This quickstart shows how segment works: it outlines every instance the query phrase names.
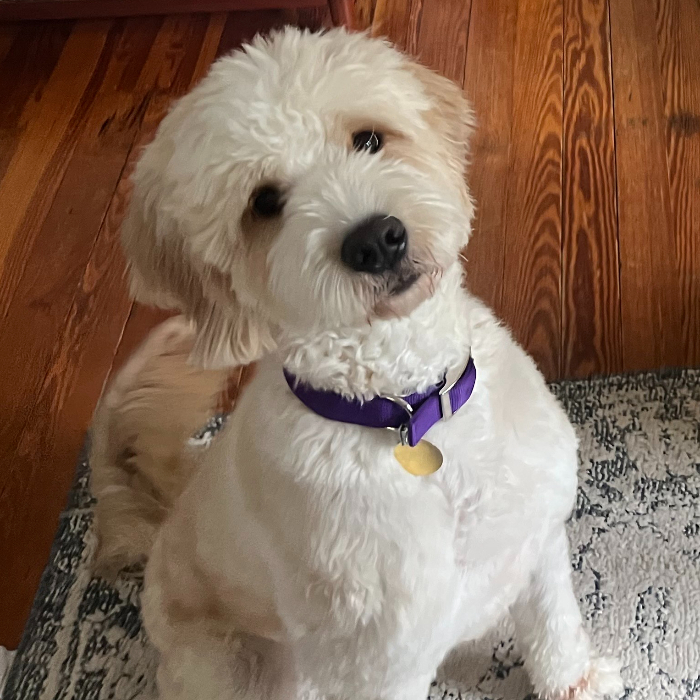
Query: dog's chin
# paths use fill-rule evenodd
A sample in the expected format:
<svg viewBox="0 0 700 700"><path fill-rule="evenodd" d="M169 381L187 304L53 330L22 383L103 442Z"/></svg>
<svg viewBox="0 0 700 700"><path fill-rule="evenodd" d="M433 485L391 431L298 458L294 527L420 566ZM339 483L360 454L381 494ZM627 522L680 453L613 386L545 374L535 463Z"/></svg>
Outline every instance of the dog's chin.
<svg viewBox="0 0 700 700"><path fill-rule="evenodd" d="M420 273L411 269L396 277L391 283L376 304L373 311L376 318L398 318L410 315L419 305L433 294L435 286L432 277L426 273Z"/></svg>

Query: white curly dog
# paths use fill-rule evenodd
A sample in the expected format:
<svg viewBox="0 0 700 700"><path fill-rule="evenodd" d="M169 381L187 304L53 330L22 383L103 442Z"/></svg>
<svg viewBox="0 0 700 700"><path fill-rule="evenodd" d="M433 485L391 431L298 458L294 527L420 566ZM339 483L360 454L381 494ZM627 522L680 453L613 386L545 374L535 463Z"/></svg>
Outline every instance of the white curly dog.
<svg viewBox="0 0 700 700"><path fill-rule="evenodd" d="M576 499L577 439L534 364L483 304L464 290L460 253L469 237L473 206L464 178L472 116L460 89L379 40L338 30L315 34L288 28L218 61L200 85L176 104L139 160L123 236L135 297L182 313L155 331L110 387L97 412L92 453L100 544L98 564L104 572L148 559L142 609L148 633L160 654L158 685L162 700L424 700L438 666L455 645L482 635L510 611L535 691L548 700L591 700L621 693L619 665L592 652L572 588L565 522ZM188 447L188 438L211 411L231 366L253 361L259 368L220 435L207 451Z"/></svg>

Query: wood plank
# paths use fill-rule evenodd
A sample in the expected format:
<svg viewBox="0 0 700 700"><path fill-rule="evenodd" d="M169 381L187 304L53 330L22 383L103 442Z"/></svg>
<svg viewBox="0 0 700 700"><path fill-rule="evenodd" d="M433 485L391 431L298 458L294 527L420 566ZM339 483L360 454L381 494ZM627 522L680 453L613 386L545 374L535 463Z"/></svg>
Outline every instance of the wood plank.
<svg viewBox="0 0 700 700"><path fill-rule="evenodd" d="M19 28L0 63L0 94L4 96L0 103L0 183L4 175L22 135L27 122L21 118L29 98L38 99L42 93L46 83L53 72L71 31L72 23L63 22L49 25L45 24L35 24L32 31L24 25Z"/></svg>
<svg viewBox="0 0 700 700"><path fill-rule="evenodd" d="M327 8L329 12L329 26L343 26L349 29L356 29L356 22L354 4L354 0L328 0Z"/></svg>
<svg viewBox="0 0 700 700"><path fill-rule="evenodd" d="M225 13L215 13L210 16L208 28L205 35L192 76L192 85L197 84L207 73L212 63L216 59L226 23L228 15Z"/></svg>
<svg viewBox="0 0 700 700"><path fill-rule="evenodd" d="M18 126L19 118L31 94L40 95L46 83L53 72L72 29L72 22L60 22L56 23L38 23L30 27L26 25L1 25L3 50L0 65L0 88L4 97L0 104L0 128L5 129Z"/></svg>
<svg viewBox="0 0 700 700"><path fill-rule="evenodd" d="M3 514L3 530L0 536L0 558L11 563L0 582L0 643L12 646L16 644L51 543L56 521L71 480L76 458L94 407L110 367L132 305L126 290L118 232L130 188L128 174L144 144L149 140L173 97L187 90L206 70L215 53L223 29L224 17L166 18L133 90L138 109L125 111L140 134L130 150L127 169L120 181L63 321L55 336L42 381L24 406L26 423L4 468L0 497L0 510ZM38 512L44 515L39 523L33 515Z"/></svg>
<svg viewBox="0 0 700 700"><path fill-rule="evenodd" d="M20 635L49 550L62 504L71 482L77 451L80 446L105 374L108 370L130 305L123 280L124 268L118 245L118 229L125 203L125 188L120 188L96 244L60 334L56 339L48 371L28 410L26 425L10 463L6 465L1 500L5 528L0 539L0 552L8 565L0 582L0 611L4 644L16 644Z"/></svg>
<svg viewBox="0 0 700 700"><path fill-rule="evenodd" d="M659 48L664 110L672 228L675 239L675 249L682 302L682 331L683 365L700 366L700 4L691 0L657 0L656 29Z"/></svg>
<svg viewBox="0 0 700 700"><path fill-rule="evenodd" d="M102 53L61 137L58 141L9 244L0 281L0 330L6 323L5 318L28 260L35 249L35 241L42 228L42 219L50 213L53 199L58 192L72 160L75 151L88 128L88 115L97 104L97 116L105 112L98 107L103 102L107 110L111 110L114 92L108 71L120 67L122 62L112 60L110 56L118 45L122 24L112 25L107 33ZM102 119L93 127L95 132L102 127ZM0 182L1 189L4 183Z"/></svg>
<svg viewBox="0 0 700 700"><path fill-rule="evenodd" d="M371 35L386 37L400 49L414 55L417 53L416 48L420 16L424 0L376 0Z"/></svg>
<svg viewBox="0 0 700 700"><path fill-rule="evenodd" d="M139 128L138 117L146 90L144 86L127 93L118 90L124 74L132 69L130 49L146 45L150 50L163 21L133 21L113 26L108 34L102 59L67 130L65 142L56 151L56 159L61 159L66 150L70 150L66 160L48 168L40 184L39 190L56 189L56 195L43 222L34 223L32 215L25 217L24 224L37 230L19 237L18 244L11 247L0 283L0 298L3 302L0 320L0 355L4 360L0 368L0 459L10 461L19 436L26 423L27 415L24 405L34 397L42 383L53 348L53 341L60 333L99 230ZM16 381L19 372L25 379L20 385ZM52 177L61 179L57 190ZM25 249L26 240L34 240L33 244Z"/></svg>
<svg viewBox="0 0 700 700"><path fill-rule="evenodd" d="M96 18L107 18L149 15L171 15L177 13L214 13L234 11L251 11L287 7L291 8L314 7L324 4L328 0L149 0L148 4L140 0L31 0L31 2L12 0L4 0L0 5L0 21L73 19Z"/></svg>
<svg viewBox="0 0 700 700"><path fill-rule="evenodd" d="M517 23L513 86L514 91L506 220L507 245L505 251L502 301L504 317L526 349L533 357L547 378L554 379L560 375L561 193L562 100L562 0L528 0L520 3Z"/></svg>
<svg viewBox="0 0 700 700"><path fill-rule="evenodd" d="M470 241L466 251L467 285L471 291L486 302L501 317L503 312L502 300L506 237L506 213L510 193L507 187L510 163L510 141L513 118L513 88L517 16L517 3L510 0L494 0L489 3L474 1L471 13L464 84L466 96L472 101L477 123L471 146L471 165L467 179L476 204L476 213Z"/></svg>
<svg viewBox="0 0 700 700"><path fill-rule="evenodd" d="M361 31L371 30L373 23L376 1L374 0L355 0L355 20L356 28Z"/></svg>
<svg viewBox="0 0 700 700"><path fill-rule="evenodd" d="M472 12L465 89L474 96L478 126L470 179L478 207L473 240L467 250L468 284L473 291L490 303L511 327L515 335L549 379L559 376L560 358L561 191L562 79L562 8L560 0L533 1L498 0L492 3L476 3Z"/></svg>
<svg viewBox="0 0 700 700"><path fill-rule="evenodd" d="M599 0L565 0L564 75L564 147L562 225L563 248L562 293L562 374L568 377L581 377L598 374L622 371L622 330L620 316L619 271L615 159L614 154L614 125L608 13L607 3Z"/></svg>
<svg viewBox="0 0 700 700"><path fill-rule="evenodd" d="M0 183L0 209L3 213L0 231L0 276L4 270L6 255L21 228L23 220L43 175L58 148L71 121L72 115L88 85L102 52L110 24L103 22L90 22L79 26L72 32L63 49L57 64L38 100L29 101L21 117L27 121L25 129ZM40 207L45 212L52 199L60 178L56 177L54 189L42 192ZM40 215L36 207L38 203L34 200L33 213ZM26 246L30 246L32 241L28 239L23 241ZM32 230L24 228L23 232L28 233Z"/></svg>
<svg viewBox="0 0 700 700"><path fill-rule="evenodd" d="M613 77L615 92L615 120L620 259L621 318L623 329L623 364L627 371L683 364L686 354L683 341L683 311L666 156L666 126L664 116L663 93L655 24L654 0L612 0L610 8Z"/></svg>
<svg viewBox="0 0 700 700"><path fill-rule="evenodd" d="M416 50L417 56L421 62L462 86L464 85L467 44L472 0L444 0L440 3L424 3L420 17Z"/></svg>

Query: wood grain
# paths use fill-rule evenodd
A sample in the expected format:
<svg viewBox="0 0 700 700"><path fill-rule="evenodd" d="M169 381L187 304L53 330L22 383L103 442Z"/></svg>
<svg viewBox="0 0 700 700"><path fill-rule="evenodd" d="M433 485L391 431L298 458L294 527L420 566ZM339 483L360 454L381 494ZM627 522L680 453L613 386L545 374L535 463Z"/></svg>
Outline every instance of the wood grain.
<svg viewBox="0 0 700 700"><path fill-rule="evenodd" d="M127 150L135 133L133 119L135 96L117 90L118 82L133 69L130 52L123 50L139 43L131 36L126 47L122 45L125 40L124 23L118 23L111 26L107 34L102 54L61 138L56 144L46 168L38 182L25 214L15 230L7 250L3 274L0 278L0 319L5 317L25 268L33 252L42 257L48 241L56 239L56 230L42 241L35 238L42 232L42 218L50 214L63 181L67 177L74 161L82 163L72 175L73 180L80 177L88 152L92 151L93 170L99 174L102 156L109 163L110 157L101 151L116 152L121 160L119 171L125 160L124 140ZM151 46L160 21L139 36L142 46ZM61 227L60 214L53 213L54 227ZM89 188L82 187L85 195L90 196Z"/></svg>
<svg viewBox="0 0 700 700"><path fill-rule="evenodd" d="M672 225L682 304L681 332L682 364L700 366L700 3L690 0L656 0L656 27L661 73Z"/></svg>
<svg viewBox="0 0 700 700"><path fill-rule="evenodd" d="M3 534L0 540L0 557L12 563L0 582L0 614L3 644L16 643L48 549L84 434L116 349L131 306L126 291L117 233L129 190L128 171L174 97L190 88L214 57L224 25L223 16L156 19L157 36L152 36L153 20L131 20L110 53L112 58L102 77L102 87L86 116L85 126L35 248L35 255L22 278L22 294L15 297L8 316L18 328L28 318L36 333L50 332L38 345L33 334L3 334L1 343L12 337L5 354L19 370L24 359L25 380L18 391L3 392L2 409L9 417L9 434L2 442L3 479L0 489L0 510L3 514ZM139 41L149 43L147 56L133 82L131 56L139 54ZM62 259L46 256L46 246L61 240ZM79 212L77 222L70 227L70 211ZM12 377L3 373L3 383L10 388ZM36 522L32 513L43 513L42 522ZM44 472L40 465L51 465L50 475ZM85 177L89 177L92 188L85 188ZM121 94L118 85L130 88ZM127 172L122 171L129 155Z"/></svg>
<svg viewBox="0 0 700 700"><path fill-rule="evenodd" d="M489 3L474 1L471 12L464 82L465 95L471 100L476 117L476 125L471 144L471 163L467 179L477 207L470 242L466 250L467 287L501 315L503 310L502 296L506 238L506 215L509 192L507 185L510 168L510 145L513 117L513 85L515 57L517 14L517 4L511 0L495 0Z"/></svg>
<svg viewBox="0 0 700 700"><path fill-rule="evenodd" d="M386 37L400 49L415 55L421 13L423 6L424 0L376 0L371 31L372 35Z"/></svg>
<svg viewBox="0 0 700 700"><path fill-rule="evenodd" d="M462 86L464 85L467 44L472 1L468 0L444 0L440 3L424 3L420 16L416 46L416 54L421 62Z"/></svg>
<svg viewBox="0 0 700 700"><path fill-rule="evenodd" d="M473 93L472 79L484 92L475 96L487 116L486 133L478 136L471 176L480 207L497 198L485 222L476 221L475 238L484 226L498 230L494 241L467 248L469 283L476 292L490 297L519 340L548 378L560 376L560 352L562 77L562 6L559 0L509 2L499 1L474 7L467 57L467 94ZM475 76L475 70L489 71L486 62L495 54L494 60L506 63L505 75L497 75L491 85L483 75ZM486 164L478 159L479 155L494 160L498 171L492 174L485 172ZM510 124L507 140L500 119ZM484 57L482 42L493 51ZM498 293L489 292L489 285L496 285ZM482 264L486 271L474 274ZM474 60L469 56L472 50L476 52ZM492 101L491 91L497 92ZM484 177L488 184L478 181Z"/></svg>
<svg viewBox="0 0 700 700"><path fill-rule="evenodd" d="M25 106L32 95L39 96L53 71L70 33L72 24L65 23L37 24L31 29L24 25L2 25L4 39L2 60L0 62L0 93L4 96L0 102L0 178L2 178L26 123L20 119Z"/></svg>
<svg viewBox="0 0 700 700"><path fill-rule="evenodd" d="M622 367L622 330L620 317L619 270L613 101L610 61L610 40L607 3L601 0L564 0L564 83L563 128L564 149L562 224L562 372L565 376L578 377L621 371Z"/></svg>
<svg viewBox="0 0 700 700"><path fill-rule="evenodd" d="M162 63L163 53L158 51L157 35L163 20L121 24L109 32L105 46L110 59L95 74L100 88L85 91L92 96L77 113L73 130L78 134L67 139L74 144L54 200L27 256L28 260L18 276L12 274L13 266L7 265L0 289L16 281L6 317L0 323L0 354L4 359L0 372L0 390L4 398L0 408L0 459L10 465L21 434L28 422L33 401L43 382L54 348L53 340L62 332L79 283L143 117L144 103L154 86L148 80L131 85L129 74L133 71L132 56L141 54L141 47L156 51L155 60ZM24 252L21 239L10 250ZM23 372L24 382L20 385L14 380L18 372ZM124 82L129 89L125 92L118 89ZM24 333L12 333L15 328L24 328ZM43 336L44 342L37 343L36 338Z"/></svg>
<svg viewBox="0 0 700 700"><path fill-rule="evenodd" d="M363 31L371 29L375 11L375 0L355 0L354 12L355 16L355 24L357 29Z"/></svg>
<svg viewBox="0 0 700 700"><path fill-rule="evenodd" d="M72 471L67 465L74 463L105 375L109 368L130 304L123 281L123 263L117 243L117 231L124 205L124 193L120 190L115 198L88 262L60 334L56 339L47 372L28 410L26 426L18 442L9 470L4 476L2 496L4 521L11 536L0 541L0 548L9 564L0 583L3 637L16 642L22 628L51 542L62 503L70 484ZM99 322L107 317L110 323Z"/></svg>
<svg viewBox="0 0 700 700"><path fill-rule="evenodd" d="M664 117L663 92L655 23L656 14L653 0L613 0L610 10L613 79L615 87L615 118L620 258L620 284L624 366L626 370L638 370L683 363L685 356L683 337L683 302L678 267L666 152L666 126Z"/></svg>
<svg viewBox="0 0 700 700"><path fill-rule="evenodd" d="M19 232L27 215L40 218L52 199L61 177L53 177L54 188L37 192L38 185L59 146L70 123L74 111L83 97L101 54L108 32L109 24L104 22L90 22L76 27L66 42L56 66L39 99L28 101L20 118L26 122L22 136L5 170L0 191L0 209L3 213L0 226L0 275L4 274L4 270L8 249L19 237L26 246L31 246L31 227L25 227ZM35 194L41 195L37 200Z"/></svg>
<svg viewBox="0 0 700 700"><path fill-rule="evenodd" d="M562 8L559 0L531 1L520 3L516 40L514 81L513 122L511 134L510 169L508 184L507 237L503 284L503 311L517 337L532 356L547 378L553 379L560 375L560 317L561 232L562 30Z"/></svg>
<svg viewBox="0 0 700 700"><path fill-rule="evenodd" d="M327 6L330 17L330 24L333 26L344 26L350 29L356 28L356 22L354 10L354 0L328 0Z"/></svg>
<svg viewBox="0 0 700 700"><path fill-rule="evenodd" d="M224 29L226 25L228 15L225 13L215 13L210 16L207 29L193 70L192 79L193 85L199 82L207 73L212 63L217 57Z"/></svg>
<svg viewBox="0 0 700 700"><path fill-rule="evenodd" d="M146 47L160 71L165 64L164 57L172 41L165 42L156 36L170 36L169 28L160 19L121 24L108 31L105 55L110 59L101 61L93 76L98 87L88 89L63 142L57 150L57 158L66 158L61 164L60 185L43 224L39 225L25 219L26 234L15 237L0 285L0 298L7 299L7 312L0 324L0 352L6 361L0 369L0 389L3 395L0 431L0 455L10 454L27 417L21 407L26 398L34 396L42 380L52 348L51 343L35 344L36 333L52 338L60 332L81 275L139 129L158 76L146 70L132 87L128 75L133 69L131 48L137 56L141 47ZM51 190L51 180L60 169L48 169L39 190ZM27 380L20 388L13 379L21 366ZM22 326L27 333L13 334L10 329ZM129 89L125 92L118 89L125 81ZM56 255L46 256L46 250L52 247ZM26 246L27 239L34 239L33 246Z"/></svg>

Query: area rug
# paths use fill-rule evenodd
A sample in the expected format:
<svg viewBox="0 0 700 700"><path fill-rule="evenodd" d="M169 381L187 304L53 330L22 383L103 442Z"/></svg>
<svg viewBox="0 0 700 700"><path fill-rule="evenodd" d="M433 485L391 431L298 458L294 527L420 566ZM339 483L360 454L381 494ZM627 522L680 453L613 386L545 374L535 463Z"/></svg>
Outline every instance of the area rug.
<svg viewBox="0 0 700 700"><path fill-rule="evenodd" d="M692 370L663 375L645 374L552 385L576 427L581 440L580 486L576 507L569 524L575 585L588 626L598 650L615 652L622 660L627 700L688 700L700 698L700 371ZM91 526L93 504L88 488L89 466L84 459L79 466L76 483L61 521L50 562L45 573L19 652L10 672L4 697L14 700L133 700L153 697L155 655L146 638L139 615L139 578L124 576L113 587L92 577L89 569L94 543ZM507 620L502 628L480 642L458 650L448 658L430 691L431 700L450 698L465 700L523 700L533 697Z"/></svg>

